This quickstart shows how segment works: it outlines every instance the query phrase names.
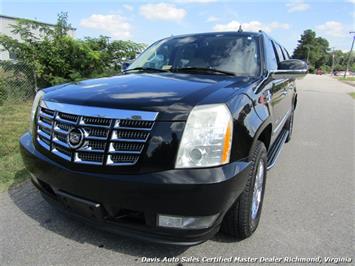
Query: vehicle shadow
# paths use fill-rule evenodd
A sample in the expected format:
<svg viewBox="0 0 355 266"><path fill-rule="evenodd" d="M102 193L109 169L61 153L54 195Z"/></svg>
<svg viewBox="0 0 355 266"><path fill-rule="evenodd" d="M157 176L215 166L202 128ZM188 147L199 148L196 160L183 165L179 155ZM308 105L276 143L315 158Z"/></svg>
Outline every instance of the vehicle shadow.
<svg viewBox="0 0 355 266"><path fill-rule="evenodd" d="M37 189L32 185L30 181L26 181L21 184L10 187L7 193L16 206L26 215L38 222L39 225L54 233L71 240L84 244L91 244L91 245L136 257L157 257L158 258L178 256L187 250L189 247L168 246L144 242L109 233L93 228L58 211L51 207L42 197ZM136 258L136 262L140 259Z"/></svg>

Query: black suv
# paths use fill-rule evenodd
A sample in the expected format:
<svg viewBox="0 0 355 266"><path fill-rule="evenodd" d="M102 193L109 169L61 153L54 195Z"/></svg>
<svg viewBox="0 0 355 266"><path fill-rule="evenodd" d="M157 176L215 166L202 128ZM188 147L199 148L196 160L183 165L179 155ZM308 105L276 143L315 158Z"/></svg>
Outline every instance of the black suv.
<svg viewBox="0 0 355 266"><path fill-rule="evenodd" d="M273 166L284 143L290 140L297 97L294 79L306 75L307 65L302 61L290 59L287 50L262 32L227 32L196 34L172 37L158 41L149 47L123 71L122 75L54 86L37 92L33 105L31 130L20 138L22 156L34 184L48 201L73 216L106 230L146 240L170 244L191 245L200 243L210 238L220 230L239 239L249 237L256 229L260 218L267 170Z"/></svg>

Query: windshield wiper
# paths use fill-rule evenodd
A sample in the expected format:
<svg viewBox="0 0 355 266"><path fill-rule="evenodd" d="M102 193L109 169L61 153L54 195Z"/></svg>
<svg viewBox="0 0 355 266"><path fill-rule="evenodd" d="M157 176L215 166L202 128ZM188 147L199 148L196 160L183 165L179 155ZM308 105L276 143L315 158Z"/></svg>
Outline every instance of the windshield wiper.
<svg viewBox="0 0 355 266"><path fill-rule="evenodd" d="M226 75L235 76L235 73L222 70L215 69L211 68L191 67L186 67L184 68L176 68L170 69L170 71L175 72L197 72L204 73L221 74Z"/></svg>
<svg viewBox="0 0 355 266"><path fill-rule="evenodd" d="M167 72L167 70L159 69L155 68L143 67L135 67L137 68L127 69L124 71L122 72L125 73L133 71L140 71L155 72Z"/></svg>

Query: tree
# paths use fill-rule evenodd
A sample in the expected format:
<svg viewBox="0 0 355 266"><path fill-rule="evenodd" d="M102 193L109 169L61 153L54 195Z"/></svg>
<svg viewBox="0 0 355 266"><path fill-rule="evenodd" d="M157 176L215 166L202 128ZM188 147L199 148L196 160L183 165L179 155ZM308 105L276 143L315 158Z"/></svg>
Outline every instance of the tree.
<svg viewBox="0 0 355 266"><path fill-rule="evenodd" d="M311 71L315 69L319 68L323 66L329 62L329 43L326 39L321 37L317 37L315 32L309 29L303 32L296 48L294 51L293 56L295 58L305 60L309 63Z"/></svg>
<svg viewBox="0 0 355 266"><path fill-rule="evenodd" d="M0 35L0 44L8 51L14 54L18 61L29 66L35 75L39 87L44 87L70 81L75 81L87 78L111 75L117 73L120 68L120 64L125 57L132 57L143 49L144 45L135 43L130 41L116 41L110 42L109 37L101 36L98 38L86 38L82 40L75 39L67 34L71 27L68 21L67 13L60 13L56 24L54 28L32 20L22 19L12 26L12 32L16 34L20 37L21 41L5 35Z"/></svg>
<svg viewBox="0 0 355 266"><path fill-rule="evenodd" d="M85 40L89 47L102 53L102 58L110 67L115 70L119 70L122 64L125 60L130 59L135 57L137 53L143 51L146 46L145 44L137 43L131 41L115 40L110 42L110 38L106 36L99 36L98 38L94 38L86 37Z"/></svg>

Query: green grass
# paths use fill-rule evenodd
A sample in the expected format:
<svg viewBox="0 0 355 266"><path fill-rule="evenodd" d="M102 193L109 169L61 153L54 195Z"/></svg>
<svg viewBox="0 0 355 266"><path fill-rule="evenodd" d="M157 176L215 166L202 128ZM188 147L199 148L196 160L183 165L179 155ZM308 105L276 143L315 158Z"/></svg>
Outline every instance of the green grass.
<svg viewBox="0 0 355 266"><path fill-rule="evenodd" d="M31 108L31 101L17 103L5 102L4 105L0 106L0 176L0 191L3 191L12 185L25 180L29 175L25 169L20 155L18 142L19 138L29 127L29 120Z"/></svg>
<svg viewBox="0 0 355 266"><path fill-rule="evenodd" d="M351 96L355 101L355 92L352 92L348 94Z"/></svg>
<svg viewBox="0 0 355 266"><path fill-rule="evenodd" d="M355 81L355 77L349 77L343 78L345 77L339 77L338 79L342 81Z"/></svg>

